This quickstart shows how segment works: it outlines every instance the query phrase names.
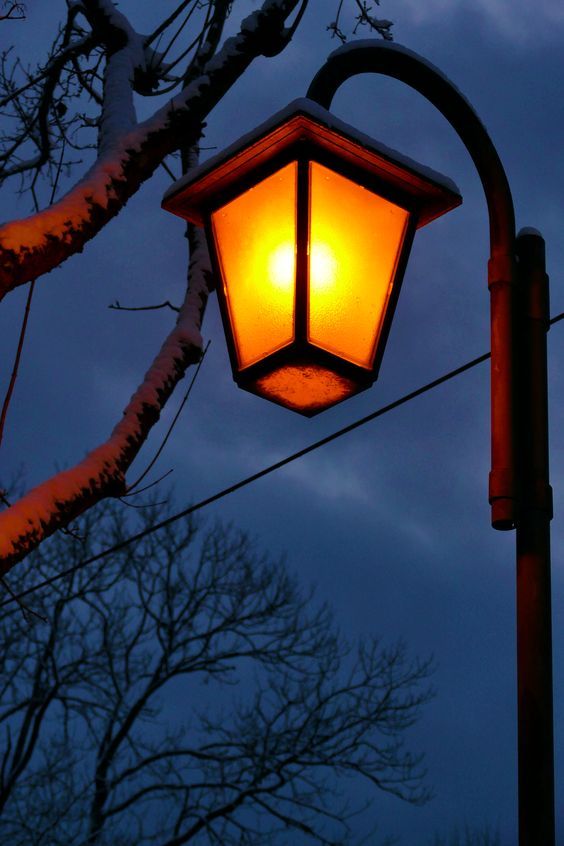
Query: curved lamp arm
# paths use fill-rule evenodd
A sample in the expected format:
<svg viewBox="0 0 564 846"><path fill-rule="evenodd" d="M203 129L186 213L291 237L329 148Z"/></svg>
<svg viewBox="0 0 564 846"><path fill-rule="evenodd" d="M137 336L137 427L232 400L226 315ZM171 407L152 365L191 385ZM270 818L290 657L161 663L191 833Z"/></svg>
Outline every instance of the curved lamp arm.
<svg viewBox="0 0 564 846"><path fill-rule="evenodd" d="M516 525L519 491L517 430L516 371L517 348L515 326L516 275L515 268L515 224L513 202L506 174L496 150L484 126L467 100L442 72L417 54L396 44L366 39L344 46L332 53L314 78L307 92L308 97L328 109L337 90L348 78L363 73L378 73L398 79L418 91L440 111L453 127L470 153L482 183L488 207L490 228L490 258L488 266L488 283L491 295L491 403L492 425L492 469L490 475L489 498L492 509L492 525L499 529L511 529Z"/></svg>

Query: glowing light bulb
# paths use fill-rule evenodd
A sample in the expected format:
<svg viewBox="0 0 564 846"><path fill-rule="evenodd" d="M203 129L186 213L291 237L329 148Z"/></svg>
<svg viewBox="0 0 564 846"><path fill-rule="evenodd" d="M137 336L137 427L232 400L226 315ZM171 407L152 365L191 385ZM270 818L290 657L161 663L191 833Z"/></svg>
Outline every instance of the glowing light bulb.
<svg viewBox="0 0 564 846"><path fill-rule="evenodd" d="M311 248L310 259L310 284L311 288L318 292L322 292L333 286L337 278L338 262L332 249L326 243L314 241Z"/></svg>
<svg viewBox="0 0 564 846"><path fill-rule="evenodd" d="M290 242L279 245L271 254L268 261L268 275L270 280L275 287L284 290L288 290L294 284L295 272L295 254L293 245Z"/></svg>

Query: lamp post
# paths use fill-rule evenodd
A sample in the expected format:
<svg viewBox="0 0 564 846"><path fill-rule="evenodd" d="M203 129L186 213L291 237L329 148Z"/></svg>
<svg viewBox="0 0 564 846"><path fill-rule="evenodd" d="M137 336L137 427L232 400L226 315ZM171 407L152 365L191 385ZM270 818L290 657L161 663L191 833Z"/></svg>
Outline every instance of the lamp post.
<svg viewBox="0 0 564 846"><path fill-rule="evenodd" d="M433 103L454 128L471 155L484 188L490 222L490 256L487 275L491 306L491 464L489 495L493 528L516 531L519 814L519 846L555 846L550 577L550 526L553 496L549 485L546 334L549 324L548 289L542 236L534 229L523 230L516 236L513 203L505 172L491 139L468 101L442 73L413 52L392 43L359 40L334 52L314 78L305 101L297 101L254 134L174 185L166 194L163 206L193 222L205 224L220 286L218 292L236 381L243 387L310 416L369 386L376 379L414 229L459 204L457 188L438 174L420 168L338 122L327 111L339 86L350 77L366 72L388 75L409 85ZM351 262L343 256L359 227L369 255Z"/></svg>

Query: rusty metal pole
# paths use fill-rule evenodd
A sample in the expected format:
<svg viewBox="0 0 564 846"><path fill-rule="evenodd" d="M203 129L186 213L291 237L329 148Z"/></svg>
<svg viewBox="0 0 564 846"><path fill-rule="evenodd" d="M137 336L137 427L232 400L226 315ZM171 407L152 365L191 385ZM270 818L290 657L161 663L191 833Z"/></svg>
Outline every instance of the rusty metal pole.
<svg viewBox="0 0 564 846"><path fill-rule="evenodd" d="M543 238L537 231L528 229L519 234L516 245L520 300L518 331L521 340L518 370L520 467L522 484L521 506L516 529L517 577L517 640L519 803L519 846L552 846L555 842L551 602L550 543L550 521L552 517L552 493L549 481L547 357L547 333L549 326L549 284L545 269L545 247Z"/></svg>

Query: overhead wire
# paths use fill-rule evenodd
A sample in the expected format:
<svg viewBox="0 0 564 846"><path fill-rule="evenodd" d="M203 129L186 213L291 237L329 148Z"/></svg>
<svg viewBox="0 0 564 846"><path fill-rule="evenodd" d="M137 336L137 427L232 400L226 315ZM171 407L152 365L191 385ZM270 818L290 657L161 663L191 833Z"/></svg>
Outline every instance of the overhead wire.
<svg viewBox="0 0 564 846"><path fill-rule="evenodd" d="M157 531L212 504L328 444L453 379L491 358L491 353L487 352L477 357L385 405L274 463L209 496L193 504L147 528L46 579L7 599L0 603L1 608L13 602L20 601L32 593L70 575L87 566L115 553ZM554 324L564 319L564 311L550 319L549 324Z"/></svg>
<svg viewBox="0 0 564 846"><path fill-rule="evenodd" d="M159 530L241 489L325 445L408 402L472 368L490 357L490 352L476 358L386 405L324 437L222 490L139 532L52 576L0 603L0 608L18 599L22 599L34 592L72 574L77 571L138 541L150 534Z"/></svg>

